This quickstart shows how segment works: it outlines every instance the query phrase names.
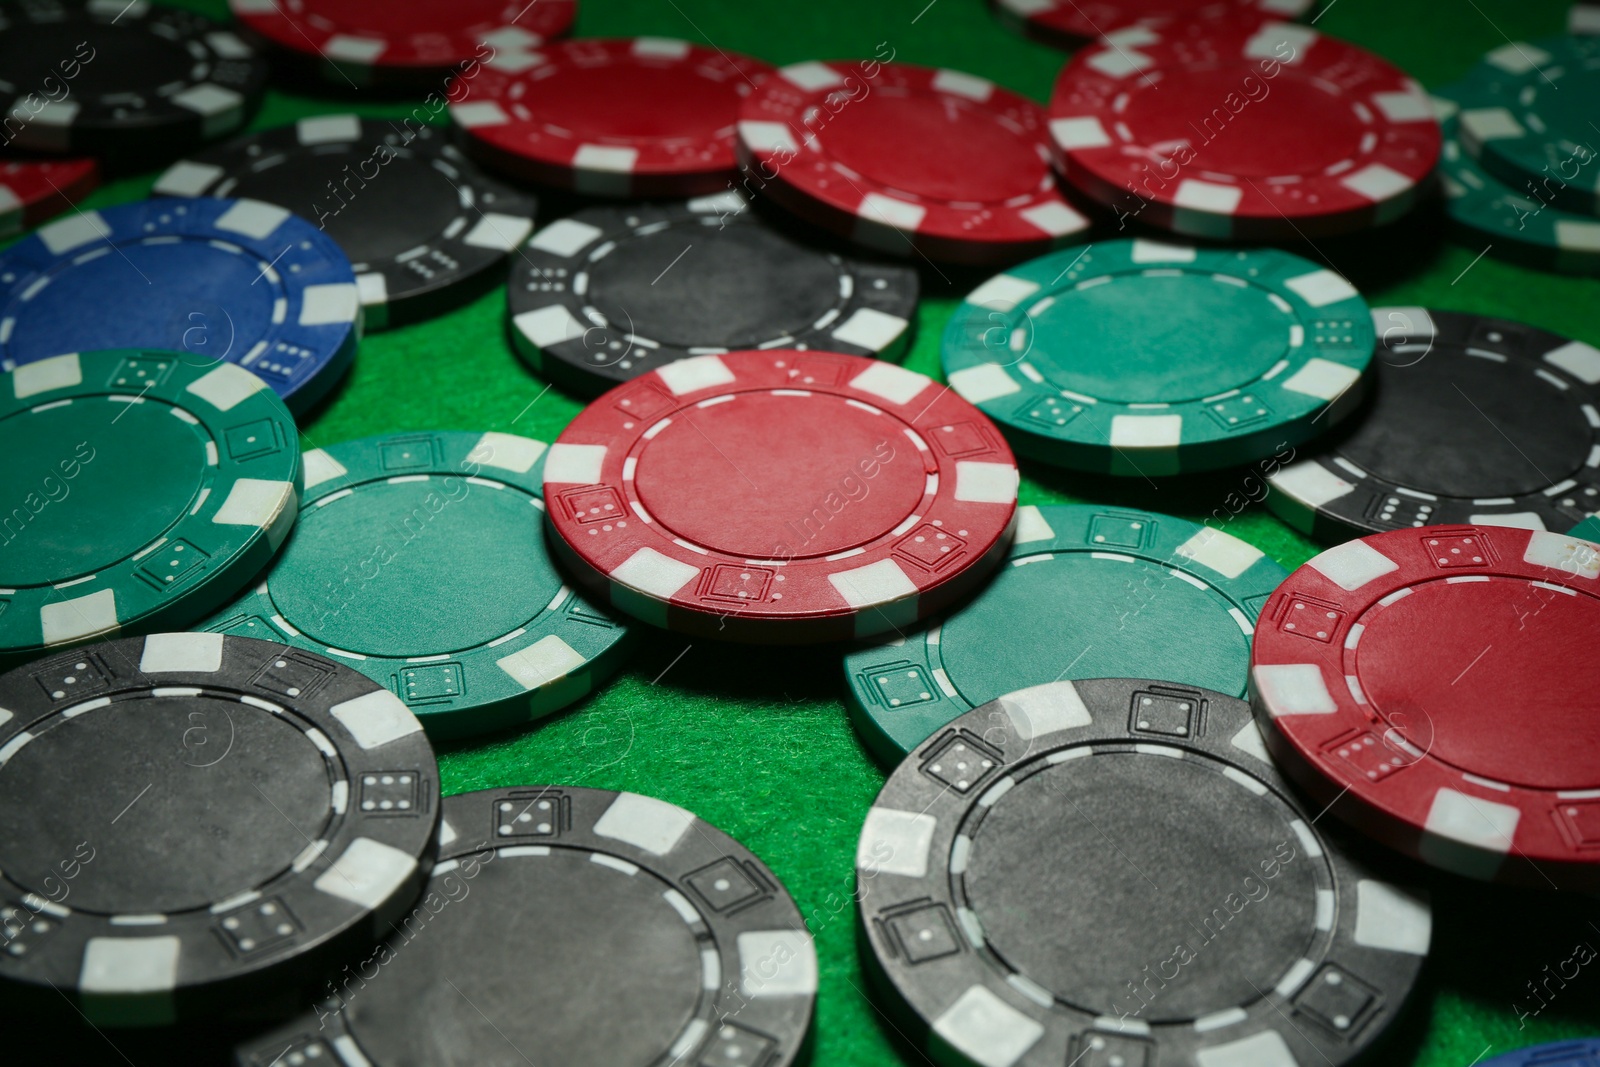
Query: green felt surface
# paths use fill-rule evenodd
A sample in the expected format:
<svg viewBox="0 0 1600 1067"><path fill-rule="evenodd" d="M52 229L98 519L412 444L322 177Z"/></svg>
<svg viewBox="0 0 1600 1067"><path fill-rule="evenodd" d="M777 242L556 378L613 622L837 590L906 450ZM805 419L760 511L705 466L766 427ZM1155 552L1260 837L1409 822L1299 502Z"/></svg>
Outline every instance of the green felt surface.
<svg viewBox="0 0 1600 1067"><path fill-rule="evenodd" d="M638 791L682 804L746 843L779 874L798 899L817 941L821 970L815 1063L831 1067L923 1061L916 1052L892 1046L890 1031L868 1001L853 939L853 855L861 820L884 778L853 736L846 719L838 648L775 650L722 646L650 633L629 668L605 692L539 725L478 743L449 745L442 757L445 792L523 783L562 783ZM1407 1019L1380 1063L1457 1067L1520 1045L1600 1030L1600 976L1569 961L1579 944L1600 944L1600 911L1590 901L1500 891L1444 876L1429 875L1436 899L1436 952ZM665 35L754 54L774 63L892 53L902 61L964 69L1043 101L1063 56L1005 30L978 0L816 0L782 4L740 0L582 0L579 36ZM513 354L505 337L503 287L444 319L367 338L346 384L303 427L307 448L373 434L422 429L499 430L551 440L581 406L541 383ZM1422 304L1522 319L1593 343L1600 342L1600 282L1531 272L1443 241L1423 219L1380 233L1295 249L1350 275L1373 304ZM1317 24L1323 31L1367 45L1434 87L1458 79L1483 51L1514 38L1560 31L1567 5L1551 0L1338 0ZM1083 477L1025 465L1023 502L1106 501L1212 520L1293 568L1316 550L1247 498L1260 496L1260 480L1239 472L1160 482ZM939 331L970 280L929 270L910 367L937 376ZM273 94L254 124L258 129L314 113L356 110L379 118L407 115L415 104ZM117 181L88 201L99 206L145 195L154 175ZM418 596L449 595L446 575ZM217 14L221 0L195 0L195 6Z"/></svg>

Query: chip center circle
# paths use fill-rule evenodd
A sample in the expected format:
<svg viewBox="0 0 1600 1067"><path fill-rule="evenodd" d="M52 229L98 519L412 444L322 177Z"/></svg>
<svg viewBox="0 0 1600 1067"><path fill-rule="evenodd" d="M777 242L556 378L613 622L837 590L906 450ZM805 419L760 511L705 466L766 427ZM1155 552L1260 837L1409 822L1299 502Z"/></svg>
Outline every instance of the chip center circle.
<svg viewBox="0 0 1600 1067"><path fill-rule="evenodd" d="M1252 385L1289 353L1294 318L1279 307L1264 287L1224 283L1210 272L1121 272L1098 284L1048 293L1048 299L1029 305L1012 325L1013 335L1020 330L1029 343L1027 351L1005 356L1034 365L1053 387L1107 401L1125 403L1182 403Z"/></svg>
<svg viewBox="0 0 1600 1067"><path fill-rule="evenodd" d="M294 628L327 646L368 655L404 658L445 654L480 646L526 625L554 599L561 584L543 543L542 516L529 495L512 487L495 488L456 477L428 477L410 481L365 483L319 507L305 507L280 561L267 580L273 605Z"/></svg>
<svg viewBox="0 0 1600 1067"><path fill-rule="evenodd" d="M8 25L0 37L0 67L9 86L29 87L23 91L40 91L53 82L70 80L72 101L84 101L90 106L108 106L111 100L136 113L156 103L147 97L142 104L134 103L141 94L129 90L134 86L181 86L203 78L204 66L198 64L180 39L171 39L164 33L145 28L138 16L121 25L103 18L72 17L68 7L69 16L53 23L42 21ZM86 23L93 25L94 43L90 52L84 39ZM69 79L63 79L63 71L73 70Z"/></svg>
<svg viewBox="0 0 1600 1067"><path fill-rule="evenodd" d="M17 505L30 500L28 522L0 555L0 587L15 588L53 583L110 569L158 540L192 509L197 492L208 483L204 431L173 415L172 407L157 401L133 404L97 396L74 400L70 405L20 412L0 423L0 457L37 456L40 441L84 442L75 449L67 447L44 467L12 461L0 463L0 498ZM178 546L167 545L149 562L158 570Z"/></svg>
<svg viewBox="0 0 1600 1067"><path fill-rule="evenodd" d="M1600 769L1592 755L1600 746L1600 717L1595 714L1594 694L1600 691L1600 658L1594 654L1594 635L1600 635L1600 598L1581 592L1568 596L1529 580L1495 575L1486 582L1429 581L1410 587L1410 594L1364 614L1353 670L1372 711L1429 755L1465 773L1528 788L1551 790L1591 789L1600 786Z"/></svg>
<svg viewBox="0 0 1600 1067"><path fill-rule="evenodd" d="M325 833L333 809L326 758L306 734L279 715L232 700L205 694L195 696L126 698L68 719L49 722L0 769L0 868L18 885L81 912L104 914L169 914L204 908L258 888L289 871L295 858Z"/></svg>
<svg viewBox="0 0 1600 1067"><path fill-rule="evenodd" d="M447 15L434 3L396 2L377 8L368 0L287 0L280 6L319 27L334 31L344 31L388 41L400 38L421 37L434 44L441 35L441 22L458 27L465 34L483 27L515 25L519 17L528 11L527 3L508 3L503 0L452 0Z"/></svg>
<svg viewBox="0 0 1600 1067"><path fill-rule="evenodd" d="M237 361L246 354L242 346L277 335L279 304L287 299L281 274L274 277L256 255L238 246L223 247L207 238L182 236L124 241L101 255L62 261L45 286L26 301L13 300L4 313L17 316L6 350L18 364L77 350L84 352L107 348L108 324L115 324L116 347L168 350L216 361ZM276 269L286 271L300 253L291 250ZM93 314L84 313L84 293L95 293ZM268 362L277 354L269 348L262 358Z"/></svg>
<svg viewBox="0 0 1600 1067"><path fill-rule="evenodd" d="M1158 88L1139 86L1118 118L1135 132L1139 145L1164 147L1170 153L1175 145L1192 145L1195 157L1180 169L1185 175L1204 179L1204 173L1221 171L1240 179L1262 179L1295 175L1321 175L1342 164L1357 163L1371 153L1363 148L1363 138L1381 132L1363 120L1339 86L1327 78L1311 76L1284 64L1266 86L1265 96L1246 98L1247 82L1261 83L1255 60L1183 68L1163 79ZM1179 99L1205 103L1192 109L1174 101L1174 92ZM1215 102L1219 116L1207 110Z"/></svg>
<svg viewBox="0 0 1600 1067"><path fill-rule="evenodd" d="M823 152L839 166L877 186L902 191L930 201L994 203L1037 194L1046 183L1049 170L1035 142L983 105L948 94L879 86L866 100L848 103L828 118L818 137Z"/></svg>
<svg viewBox="0 0 1600 1067"><path fill-rule="evenodd" d="M964 883L965 895L989 946L1003 963L1066 1004L1099 1017L1127 1016L1149 1024L1178 1023L1256 1002L1302 959L1317 957L1317 891L1330 885L1325 858L1306 856L1291 824L1298 816L1275 792L1258 794L1226 775L1224 764L1187 752L1180 758L1128 751L1101 750L1030 774L999 799L975 828ZM1138 991L1152 986L1158 990L1141 1001Z"/></svg>
<svg viewBox="0 0 1600 1067"><path fill-rule="evenodd" d="M879 541L912 515L926 494L928 479L920 453L907 438L903 421L839 397L821 393L787 394L751 391L706 401L679 411L665 428L641 444L634 482L639 499L665 532L715 552L746 559L798 559L825 556Z"/></svg>
<svg viewBox="0 0 1600 1067"><path fill-rule="evenodd" d="M630 63L568 62L546 76L535 71L510 106L525 121L536 123L541 131L567 139L614 141L631 146L652 142L677 147L689 158L699 157L699 145L716 140L738 102L741 80L733 73L721 78L701 64L690 62L662 62L635 55Z"/></svg>
<svg viewBox="0 0 1600 1067"><path fill-rule="evenodd" d="M349 999L345 1017L355 1038L374 1063L503 1063L511 1049L525 1050L538 1062L573 1067L651 1067L677 1042L696 1014L705 984L699 946L688 922L667 901L669 886L645 870L628 874L571 848L554 848L546 856L495 854L472 875L465 865L448 878L459 894L415 923L420 932L397 947L383 967L383 977ZM443 901L445 887L436 879L429 891Z"/></svg>

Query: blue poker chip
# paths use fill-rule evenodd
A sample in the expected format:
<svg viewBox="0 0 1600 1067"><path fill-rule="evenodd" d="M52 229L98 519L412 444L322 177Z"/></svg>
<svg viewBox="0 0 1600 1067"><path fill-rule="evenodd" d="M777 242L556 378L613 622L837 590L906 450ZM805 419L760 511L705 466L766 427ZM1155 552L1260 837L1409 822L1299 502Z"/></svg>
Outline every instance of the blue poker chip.
<svg viewBox="0 0 1600 1067"><path fill-rule="evenodd" d="M1600 1037L1543 1044L1515 1050L1481 1062L1480 1067L1600 1067Z"/></svg>
<svg viewBox="0 0 1600 1067"><path fill-rule="evenodd" d="M264 379L297 415L313 406L350 365L361 335L361 307L351 263L335 242L308 221L281 208L257 200L160 198L71 215L41 228L0 255L0 371L61 354L116 348L158 349L190 354L198 360L235 363Z"/></svg>

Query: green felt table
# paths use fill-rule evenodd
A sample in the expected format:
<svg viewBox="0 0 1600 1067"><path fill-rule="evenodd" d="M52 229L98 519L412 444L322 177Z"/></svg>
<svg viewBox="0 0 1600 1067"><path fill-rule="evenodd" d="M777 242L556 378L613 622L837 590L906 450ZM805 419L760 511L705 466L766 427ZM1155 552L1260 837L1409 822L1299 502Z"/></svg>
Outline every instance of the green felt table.
<svg viewBox="0 0 1600 1067"><path fill-rule="evenodd" d="M579 705L529 728L442 748L444 792L523 783L574 784L640 792L681 804L743 841L778 873L797 899L816 939L822 977L816 1017L815 1062L826 1067L924 1062L917 1051L899 1043L869 1000L854 941L853 858L860 822L885 777L852 734L844 709L839 647L772 649L724 646L652 630L621 677ZM1600 976L1570 961L1581 944L1600 944L1600 909L1591 901L1501 890L1429 873L1436 908L1435 949L1418 994L1381 1063L1457 1067L1525 1044L1600 1031ZM758 56L774 63L892 53L901 61L966 70L1043 102L1064 55L1006 30L979 0L821 0L783 4L750 0L582 0L578 36L670 35ZM348 380L302 427L305 448L378 433L428 429L508 431L550 441L580 408L579 401L548 387L512 354L505 332L504 287L443 318L366 338ZM1520 319L1600 344L1600 282L1521 270L1442 239L1425 217L1375 234L1295 249L1348 275L1374 304L1425 305ZM1517 38L1560 31L1567 5L1553 0L1338 0L1318 21L1320 30L1369 46L1433 88L1461 77L1483 51ZM1024 464L1023 503L1088 501L1140 507L1214 521L1294 568L1318 549L1263 510L1259 480L1239 472L1154 482L1078 476ZM908 366L937 377L940 330L969 281L923 266L925 292ZM340 99L274 92L254 121L257 129L315 114L354 110L376 117L401 117L417 105L353 95ZM146 196L154 174L118 180L89 199L94 207ZM191 0L201 10L224 16L223 0Z"/></svg>

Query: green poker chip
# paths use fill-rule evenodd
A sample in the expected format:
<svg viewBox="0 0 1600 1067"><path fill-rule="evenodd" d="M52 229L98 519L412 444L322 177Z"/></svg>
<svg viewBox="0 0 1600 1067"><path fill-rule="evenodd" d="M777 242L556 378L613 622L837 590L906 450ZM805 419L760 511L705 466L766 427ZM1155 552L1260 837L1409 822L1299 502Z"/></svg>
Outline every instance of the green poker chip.
<svg viewBox="0 0 1600 1067"><path fill-rule="evenodd" d="M1455 92L1460 105L1459 137L1464 148L1507 185L1572 212L1600 215L1600 155L1595 148L1595 101L1600 99L1600 36L1557 36L1531 41L1512 42L1488 52Z"/></svg>
<svg viewBox="0 0 1600 1067"><path fill-rule="evenodd" d="M204 630L284 642L328 656L365 674L402 698L434 738L456 737L508 727L545 715L580 699L618 668L631 642L628 627L566 585L546 548L542 491L545 443L506 433L432 432L365 438L305 453L306 492L297 529L259 587L204 624Z"/></svg>
<svg viewBox="0 0 1600 1067"><path fill-rule="evenodd" d="M0 376L0 490L6 511L0 518L0 657L17 659L109 636L185 628L237 595L281 545L295 522L301 483L301 462L294 420L271 388L247 369L170 352L127 349L62 355L29 363Z"/></svg>
<svg viewBox="0 0 1600 1067"><path fill-rule="evenodd" d="M1238 696L1245 694L1251 638L1259 609L1288 572L1256 548L1223 531L1159 513L1086 505L1019 507L1017 532L1006 564L985 591L929 629L847 654L844 663L851 712L857 731L877 757L892 765L956 717L1012 691L1061 680L1127 676L1138 673Z"/></svg>
<svg viewBox="0 0 1600 1067"><path fill-rule="evenodd" d="M1030 261L985 281L960 304L941 339L943 369L952 389L996 420L1019 454L1048 463L1088 472L1149 476L1244 464L1303 442L1354 410L1364 389L1374 341L1368 306L1346 278L1281 250L1206 250L1145 240L1119 240L1080 246Z"/></svg>
<svg viewBox="0 0 1600 1067"><path fill-rule="evenodd" d="M1600 218L1560 209L1522 194L1493 175L1462 147L1458 134L1459 98L1471 91L1454 88L1433 94L1444 136L1439 167L1449 218L1464 234L1478 241L1487 241L1494 255L1540 268L1567 273L1600 273Z"/></svg>

